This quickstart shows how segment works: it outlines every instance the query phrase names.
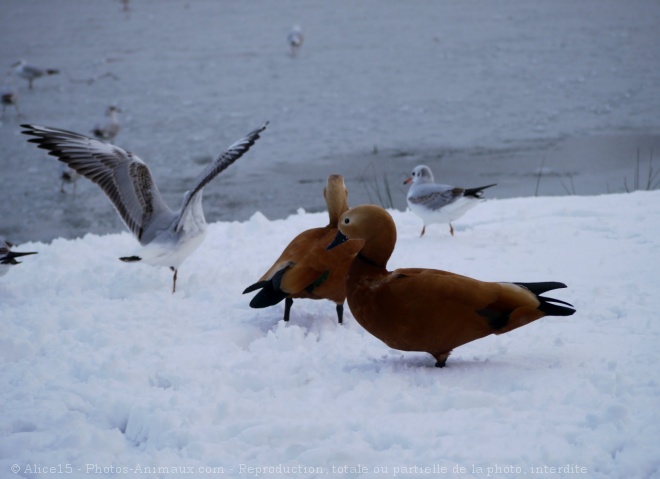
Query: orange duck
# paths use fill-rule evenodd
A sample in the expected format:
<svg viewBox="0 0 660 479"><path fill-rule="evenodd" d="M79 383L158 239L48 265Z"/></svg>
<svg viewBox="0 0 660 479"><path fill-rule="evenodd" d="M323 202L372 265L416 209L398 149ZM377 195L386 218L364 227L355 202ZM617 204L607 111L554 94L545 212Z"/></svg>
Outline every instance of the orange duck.
<svg viewBox="0 0 660 479"><path fill-rule="evenodd" d="M340 218L336 238L327 248L332 250L347 241L361 246L350 267L347 278L347 301L353 316L366 330L392 348L407 351L422 351L430 353L436 360L436 367L444 367L447 359L454 348L491 334L502 334L523 326L545 316L568 316L576 312L569 303L541 296L545 292L567 286L557 282L525 283L485 282L445 271L420 268L407 268L388 271L386 266L396 244L396 228L392 217L382 208L372 205L362 205L346 211Z"/></svg>
<svg viewBox="0 0 660 479"><path fill-rule="evenodd" d="M294 298L325 299L335 302L339 324L343 322L343 306L346 296L346 273L360 245L329 251L325 248L336 236L338 219L348 208L348 193L341 175L330 175L324 190L329 217L329 224L324 227L310 229L301 233L292 240L272 266L257 282L244 290L243 294L260 290L250 302L251 308L263 308L274 305L285 299L284 321L288 321Z"/></svg>

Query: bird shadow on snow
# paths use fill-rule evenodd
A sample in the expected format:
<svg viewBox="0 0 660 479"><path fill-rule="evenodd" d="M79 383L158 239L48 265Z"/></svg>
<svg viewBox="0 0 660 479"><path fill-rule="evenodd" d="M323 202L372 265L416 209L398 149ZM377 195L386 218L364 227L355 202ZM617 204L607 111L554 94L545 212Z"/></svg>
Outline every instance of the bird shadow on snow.
<svg viewBox="0 0 660 479"><path fill-rule="evenodd" d="M328 309L327 314L323 314L323 311L317 310L312 306L305 308L301 306L303 300L299 299L294 302L288 323L283 320L284 312L284 304L283 302L273 307L267 308L262 311L258 312L247 321L251 325L257 327L266 335L269 331L274 331L283 326L298 327L307 334L314 333L320 336L324 331L333 330L346 325L346 321L355 321L346 308L344 314L344 325L338 323L334 307L325 305Z"/></svg>
<svg viewBox="0 0 660 479"><path fill-rule="evenodd" d="M423 371L440 374L452 374L456 372L462 375L467 373L476 372L481 375L486 371L518 371L524 374L524 371L552 369L558 367L556 358L543 355L532 357L522 354L518 355L512 354L505 357L492 357L485 355L454 353L448 360L444 368L435 367L435 359L426 352L407 352L390 349L379 357L370 357L365 354L362 362L353 362L344 366L346 372L378 373L386 371L397 372Z"/></svg>
<svg viewBox="0 0 660 479"><path fill-rule="evenodd" d="M392 349L389 353L384 354L379 358L371 358L365 357L364 363L344 366L346 371L372 372L381 372L384 370L390 370L394 372L413 371L423 370L424 371L436 371L439 373L450 373L454 371L468 372L471 370L478 371L483 371L484 367L496 368L507 364L496 361L477 359L472 360L462 359L450 359L444 368L437 368L435 365L435 359L427 353L407 352L400 352Z"/></svg>

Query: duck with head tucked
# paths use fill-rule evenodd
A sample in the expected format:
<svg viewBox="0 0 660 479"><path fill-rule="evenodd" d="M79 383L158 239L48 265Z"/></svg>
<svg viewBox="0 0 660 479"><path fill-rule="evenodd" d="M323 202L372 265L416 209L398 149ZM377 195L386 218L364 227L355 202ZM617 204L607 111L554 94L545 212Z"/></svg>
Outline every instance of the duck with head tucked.
<svg viewBox="0 0 660 479"><path fill-rule="evenodd" d="M305 230L291 241L268 271L255 283L244 290L243 294L259 290L250 303L251 308L263 308L274 305L285 299L284 321L289 321L293 298L326 299L336 303L337 318L340 324L343 320L343 306L346 296L346 286L345 277L353 257L357 252L358 245L351 245L344 249L329 251L325 248L336 236L338 219L348 208L348 192L342 175L330 175L323 191L328 210L329 222L327 226Z"/></svg>
<svg viewBox="0 0 660 479"><path fill-rule="evenodd" d="M327 247L332 250L342 244L359 244L359 250L352 262L346 278L347 301L353 316L366 330L392 348L400 350L428 352L436 359L436 367L444 367L452 350L471 341L493 334L503 334L530 323L545 316L569 316L575 312L571 305L563 301L542 296L545 292L567 286L558 282L525 283L485 282L445 271L421 268L406 268L389 271L385 268L396 244L396 228L392 217L384 209L374 205L361 205L348 210L340 217L336 239Z"/></svg>

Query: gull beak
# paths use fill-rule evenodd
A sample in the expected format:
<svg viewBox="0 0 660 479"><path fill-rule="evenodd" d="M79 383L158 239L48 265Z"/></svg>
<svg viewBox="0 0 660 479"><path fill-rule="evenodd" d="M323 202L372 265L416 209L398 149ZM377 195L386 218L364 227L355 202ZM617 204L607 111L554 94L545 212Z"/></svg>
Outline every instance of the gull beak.
<svg viewBox="0 0 660 479"><path fill-rule="evenodd" d="M410 183L411 181L412 183L413 178L411 177L409 177L405 180L404 180L403 184L406 185Z"/></svg>

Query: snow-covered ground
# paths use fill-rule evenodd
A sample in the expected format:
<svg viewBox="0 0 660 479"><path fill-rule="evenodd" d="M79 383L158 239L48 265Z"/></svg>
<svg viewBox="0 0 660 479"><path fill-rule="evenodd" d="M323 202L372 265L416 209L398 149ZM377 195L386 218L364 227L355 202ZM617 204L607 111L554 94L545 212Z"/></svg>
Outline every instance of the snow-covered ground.
<svg viewBox="0 0 660 479"><path fill-rule="evenodd" d="M283 220L268 221L260 212L245 222L211 223L207 240L181 267L176 295L170 294L171 271L117 261L137 246L129 232L21 245L20 249L39 251L0 279L0 477L9 477L13 466L21 477L52 477L51 470L72 473L62 477L192 477L181 472L193 471L200 477L254 477L511 477L660 478L659 349L660 276L656 270L660 256L660 191L588 197L543 197L484 201L455 224L456 236L451 238L445 225L430 225L425 238L419 238L420 220L410 212L392 211L400 236L389 267L425 266L449 270L486 280L563 281L569 286L553 295L576 305L577 313L569 318L546 318L501 337L491 336L456 349L445 369L436 369L431 355L393 351L364 331L347 312L344 325L337 325L334 305L326 301L296 300L289 325L281 322L283 304L264 310L251 310L242 290L260 276L296 232L327 223L326 214L301 212Z"/></svg>
<svg viewBox="0 0 660 479"><path fill-rule="evenodd" d="M40 254L27 257L0 280L0 477L193 477L211 477L495 477L660 478L659 418L660 191L594 196L635 186L636 155L642 160L641 183L660 150L660 4L655 0L471 0L438 2L382 0L295 1L131 0L127 14L118 0L65 1L2 0L0 66L6 68L19 59L63 70L60 75L36 80L32 91L18 77L20 117L9 107L0 120L0 235ZM489 337L457 349L442 371L427 354L394 352L365 332L347 311L345 325L337 325L333 303L296 300L289 325L280 322L283 306L253 311L241 292L264 272L296 232L327 223L321 186L332 172L345 175L351 205L377 200L372 188L389 183L400 238L389 267L433 266L486 280L561 281L569 285L555 295L576 305L577 313L570 318L547 318L502 337ZM192 179L219 151L268 119L271 125L252 150L205 189L209 237L181 267L176 294L170 294L171 272L117 260L137 246L95 184L81 180L75 193L59 193L58 164L21 136L19 123L37 123L88 133L111 103L120 106L122 129L115 142L146 160L167 202L175 208ZM419 239L421 221L405 209L404 177L420 162L430 165L439 181L469 187L498 182L486 201L455 223L456 236L435 224ZM289 57L286 35L293 24L301 24L306 40L296 58ZM569 191L587 196L556 197Z"/></svg>

